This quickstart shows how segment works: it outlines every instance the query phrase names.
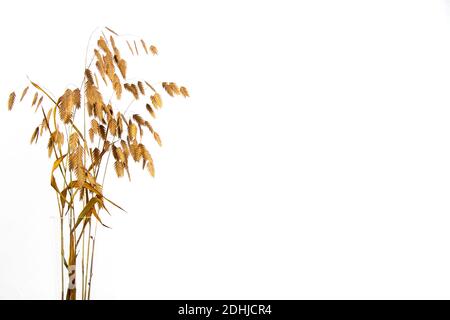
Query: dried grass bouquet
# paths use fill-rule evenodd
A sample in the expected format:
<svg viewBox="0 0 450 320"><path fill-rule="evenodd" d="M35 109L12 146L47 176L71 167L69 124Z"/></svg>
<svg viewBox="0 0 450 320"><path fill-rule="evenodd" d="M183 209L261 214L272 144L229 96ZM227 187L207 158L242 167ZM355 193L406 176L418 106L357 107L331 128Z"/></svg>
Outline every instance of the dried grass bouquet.
<svg viewBox="0 0 450 320"><path fill-rule="evenodd" d="M16 103L30 103L32 108L41 116L40 121L32 133L30 143L36 143L45 136L48 155L52 160L53 164L50 174L50 184L56 194L60 220L59 227L61 250L61 299L90 299L92 280L97 224L104 225L101 217L111 207L122 208L103 194L104 180L112 163L117 177L130 176L129 166L132 161L138 163L154 177L155 171L154 164L149 148L149 143L161 144L160 136L152 126L150 121L163 105L163 95L189 97L188 89L173 82L150 83L146 78L136 81L127 81L127 60L118 48L125 48L128 57L134 57L138 55L158 55L157 48L153 45L148 46L145 41L119 35L110 28L104 27L101 31L95 49L87 52L90 62L85 67L83 80L80 87L67 88L59 97L52 96L48 91L33 81L21 93L19 98L14 91L9 96L8 107L11 111ZM134 113L130 113L130 104L138 104L132 108ZM81 268L81 278L77 277ZM80 282L81 290L76 289Z"/></svg>

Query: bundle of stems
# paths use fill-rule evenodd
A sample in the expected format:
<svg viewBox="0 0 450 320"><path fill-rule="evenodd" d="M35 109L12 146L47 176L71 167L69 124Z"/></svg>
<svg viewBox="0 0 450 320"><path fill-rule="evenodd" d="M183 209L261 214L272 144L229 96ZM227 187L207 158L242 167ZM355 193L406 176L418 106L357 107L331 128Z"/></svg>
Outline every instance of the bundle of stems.
<svg viewBox="0 0 450 320"><path fill-rule="evenodd" d="M83 72L83 79L79 87L68 88L58 97L52 96L49 91L32 81L22 91L18 103L25 103L27 94L32 107L42 117L31 135L30 143L36 143L44 135L48 137L47 144L48 156L53 162L50 174L50 186L55 193L59 214L61 281L61 299L73 300L78 299L90 299L92 283L97 230L98 224L107 228L101 218L105 212L110 214L109 208L114 207L123 210L120 206L104 195L103 190L106 176L112 160L116 175L120 178L126 174L131 181L129 165L133 161L141 164L143 169L147 169L151 176L155 175L154 163L148 147L152 141L161 146L161 139L150 123L150 119L155 118L157 112L163 105L163 95L189 97L186 87L179 86L174 82L160 82L152 85L146 78L132 81L127 80L127 56L136 58L140 55L157 55L159 50L153 45L148 46L144 40L133 37L120 35L106 26L100 30L95 48L91 51L86 52L86 57L91 57ZM16 103L16 92L11 92L8 101L8 109L11 110ZM130 104L138 104L132 109L142 111L130 114ZM147 131L151 138L149 142L143 138ZM123 47L128 49L124 56L119 49ZM81 268L81 278L77 276ZM81 284L81 290L77 290Z"/></svg>

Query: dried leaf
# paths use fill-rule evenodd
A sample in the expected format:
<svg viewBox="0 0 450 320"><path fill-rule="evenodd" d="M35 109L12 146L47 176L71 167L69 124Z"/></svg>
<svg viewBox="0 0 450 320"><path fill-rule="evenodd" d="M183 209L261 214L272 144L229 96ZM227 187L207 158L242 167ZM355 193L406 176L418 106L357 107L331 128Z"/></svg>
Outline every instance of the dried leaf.
<svg viewBox="0 0 450 320"><path fill-rule="evenodd" d="M94 209L95 204L99 203L99 199L97 197L93 197L86 205L78 216L77 222L75 224L73 228L74 231L80 223L81 223L86 217L87 219L92 212L93 207Z"/></svg>

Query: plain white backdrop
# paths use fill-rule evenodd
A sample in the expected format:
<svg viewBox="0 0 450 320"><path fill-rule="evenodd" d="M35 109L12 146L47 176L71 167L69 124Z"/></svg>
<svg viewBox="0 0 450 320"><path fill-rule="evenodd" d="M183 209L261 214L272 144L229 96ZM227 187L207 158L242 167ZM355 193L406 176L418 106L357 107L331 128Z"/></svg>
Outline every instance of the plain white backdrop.
<svg viewBox="0 0 450 320"><path fill-rule="evenodd" d="M319 1L106 1L80 2L56 1L3 1L0 5L1 54L0 65L0 96L4 102L0 110L0 166L3 178L0 187L0 299L57 299L59 282L57 209L49 181L50 164L44 144L28 146L29 137L40 118L24 104L8 114L6 101L11 90L21 90L29 77L60 95L68 84L80 83L88 37L97 27L106 25L122 33L137 34L158 47L161 55L148 59L149 79L172 79L188 87L193 98L168 100L156 124L165 145L153 152L157 172L155 180L135 167L133 183L113 178L106 181L105 192L127 209L128 213L115 212L107 221L112 230L99 230L92 293L93 299L247 299L450 298L450 7L446 1L435 0Z"/></svg>

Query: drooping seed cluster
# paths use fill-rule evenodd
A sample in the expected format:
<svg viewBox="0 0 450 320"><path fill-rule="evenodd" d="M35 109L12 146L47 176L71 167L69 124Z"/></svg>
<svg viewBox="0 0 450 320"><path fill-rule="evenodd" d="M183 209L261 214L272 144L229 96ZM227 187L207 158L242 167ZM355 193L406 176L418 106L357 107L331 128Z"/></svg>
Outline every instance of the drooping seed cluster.
<svg viewBox="0 0 450 320"><path fill-rule="evenodd" d="M132 41L124 39L111 29L104 28L110 34L108 38L102 33L93 52L93 63L84 70L83 88L68 89L55 101L37 85L31 104L36 110L41 109L43 117L39 126L34 129L30 142L37 142L44 132L49 131L50 135L47 145L49 157L53 154L57 157L67 154L68 170L77 177L78 184L82 184L89 180L96 181L99 169L106 155L112 154L114 161L113 165L117 176L122 177L126 173L130 179L129 164L131 160L138 162L154 177L155 171L152 157L143 139L146 130L160 146L162 140L150 123L150 119L146 119L146 113L151 118L156 118L156 111L163 106L162 94L147 81L127 81L127 62L117 45L116 41L124 41L133 56L140 54L138 46L142 47L146 55L150 54L157 55L159 50L153 45L148 46L144 40ZM142 102L142 110L146 110L144 114L122 112L118 105L124 99L124 92L128 92L135 101ZM185 87L179 86L174 82L161 82L162 90L172 97L179 95L189 98L189 93ZM116 99L114 103L105 100L101 87L98 82L100 77L106 87L112 88ZM83 112L76 112L84 107L86 112L82 131L75 124L76 116L83 117ZM8 109L12 109L16 99L16 95L13 91L9 96ZM42 104L44 97L55 103L46 110ZM20 97L21 102L29 91L29 87L25 87ZM87 138L82 134L86 132Z"/></svg>

